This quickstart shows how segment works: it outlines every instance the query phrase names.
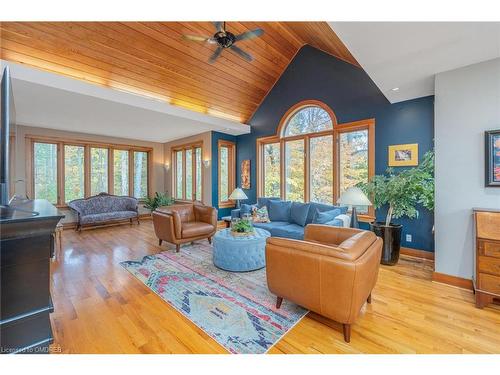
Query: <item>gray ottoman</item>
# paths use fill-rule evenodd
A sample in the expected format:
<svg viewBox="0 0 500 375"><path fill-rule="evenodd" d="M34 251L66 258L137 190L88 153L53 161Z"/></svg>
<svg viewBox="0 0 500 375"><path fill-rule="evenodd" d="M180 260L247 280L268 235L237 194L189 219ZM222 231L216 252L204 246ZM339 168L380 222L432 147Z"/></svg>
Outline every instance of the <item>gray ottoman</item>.
<svg viewBox="0 0 500 375"><path fill-rule="evenodd" d="M265 267L265 253L266 239L272 235L268 231L254 227L254 234L247 236L234 236L230 233L230 229L225 229L217 232L213 238L213 262L216 267L229 271L236 272L240 272L256 270Z"/></svg>

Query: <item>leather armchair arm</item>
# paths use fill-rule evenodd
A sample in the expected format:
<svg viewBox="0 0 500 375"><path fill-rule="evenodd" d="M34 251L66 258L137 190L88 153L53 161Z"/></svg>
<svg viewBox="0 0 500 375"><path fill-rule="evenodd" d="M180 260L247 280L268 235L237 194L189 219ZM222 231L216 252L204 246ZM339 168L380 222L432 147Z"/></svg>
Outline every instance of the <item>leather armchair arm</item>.
<svg viewBox="0 0 500 375"><path fill-rule="evenodd" d="M194 210L196 221L204 222L213 225L215 228L217 225L217 211L218 210L213 207L202 205L194 205Z"/></svg>
<svg viewBox="0 0 500 375"><path fill-rule="evenodd" d="M325 244L338 245L354 235L363 232L363 231L359 229L339 227L335 227L327 225L315 224L309 224L305 227L304 236L304 240L317 242Z"/></svg>
<svg viewBox="0 0 500 375"><path fill-rule="evenodd" d="M180 239L181 237L182 228L182 224L180 216L178 212L172 207L173 208L163 208L160 210L155 211L153 214L158 214L170 219L169 228L171 225L172 236L175 238Z"/></svg>

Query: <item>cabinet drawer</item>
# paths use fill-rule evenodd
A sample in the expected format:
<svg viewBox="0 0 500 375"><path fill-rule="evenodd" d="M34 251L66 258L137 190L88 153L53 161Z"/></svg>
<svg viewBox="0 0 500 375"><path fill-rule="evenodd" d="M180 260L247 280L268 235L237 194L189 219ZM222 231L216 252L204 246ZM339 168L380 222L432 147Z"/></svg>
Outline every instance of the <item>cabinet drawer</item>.
<svg viewBox="0 0 500 375"><path fill-rule="evenodd" d="M487 256L491 257L500 258L500 242L493 242L481 240L478 240L478 247L479 255Z"/></svg>
<svg viewBox="0 0 500 375"><path fill-rule="evenodd" d="M484 256L479 256L478 262L478 266L479 272L482 272L494 275L496 276L500 276L500 258L496 258Z"/></svg>
<svg viewBox="0 0 500 375"><path fill-rule="evenodd" d="M500 240L500 213L496 212L476 212L476 225L477 237L482 238L496 240Z"/></svg>
<svg viewBox="0 0 500 375"><path fill-rule="evenodd" d="M479 273L479 289L490 293L500 295L500 277L487 274L483 273Z"/></svg>

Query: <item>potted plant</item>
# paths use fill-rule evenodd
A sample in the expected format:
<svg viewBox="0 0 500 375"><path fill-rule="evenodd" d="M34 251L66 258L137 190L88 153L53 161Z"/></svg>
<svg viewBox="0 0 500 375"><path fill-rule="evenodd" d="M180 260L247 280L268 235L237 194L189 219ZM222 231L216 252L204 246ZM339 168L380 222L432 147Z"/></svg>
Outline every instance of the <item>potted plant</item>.
<svg viewBox="0 0 500 375"><path fill-rule="evenodd" d="M392 266L398 262L401 242L402 225L393 223L392 219L404 217L417 218L419 213L416 207L420 204L431 212L434 208L434 151L429 151L424 156L423 160L418 167L405 169L397 173L389 167L384 175L375 175L368 183L359 185L368 196L372 197L374 208L378 209L387 205L388 209L385 222L376 221L370 224L371 230L384 240L384 244L381 263Z"/></svg>
<svg viewBox="0 0 500 375"><path fill-rule="evenodd" d="M158 208L158 207L171 205L174 203L174 199L170 197L168 197L166 193L160 193L156 192L154 196L146 198L144 202L144 207L148 209L152 212Z"/></svg>
<svg viewBox="0 0 500 375"><path fill-rule="evenodd" d="M237 221L232 224L231 230L231 234L238 236L243 236L252 234L254 231L254 229L251 221L249 220L242 219Z"/></svg>

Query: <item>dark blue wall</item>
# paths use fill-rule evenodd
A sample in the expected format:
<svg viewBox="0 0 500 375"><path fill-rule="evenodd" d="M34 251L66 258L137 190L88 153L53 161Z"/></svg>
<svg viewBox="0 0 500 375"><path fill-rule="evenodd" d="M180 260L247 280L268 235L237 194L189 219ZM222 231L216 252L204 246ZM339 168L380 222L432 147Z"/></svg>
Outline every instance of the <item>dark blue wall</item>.
<svg viewBox="0 0 500 375"><path fill-rule="evenodd" d="M212 206L218 208L218 216L218 219L220 219L224 216L230 216L232 208L219 208L218 207L218 143L219 139L231 141L237 144L237 137L230 135L212 131L211 141L212 159ZM238 174L239 168L237 163L236 173Z"/></svg>
<svg viewBox="0 0 500 375"><path fill-rule="evenodd" d="M237 183L240 184L239 167L242 160L251 159L251 189L245 191L251 203L256 201L256 138L275 134L281 118L290 107L302 100L313 99L322 101L331 107L335 113L339 124L369 118L376 118L376 174L382 174L387 167L388 145L407 143L419 143L420 158L427 151L433 148L434 97L430 96L391 105L363 69L354 66L309 46L304 46L299 52L262 103L250 121L252 133L237 137ZM433 214L422 208L418 220L398 220L404 225L402 246L433 251L434 243L432 232L433 222ZM412 234L413 240L410 244L405 241L406 233ZM384 217L384 210L379 210L376 215L379 220ZM216 156L217 141L212 141Z"/></svg>

